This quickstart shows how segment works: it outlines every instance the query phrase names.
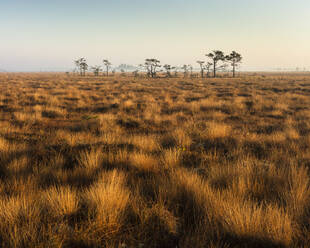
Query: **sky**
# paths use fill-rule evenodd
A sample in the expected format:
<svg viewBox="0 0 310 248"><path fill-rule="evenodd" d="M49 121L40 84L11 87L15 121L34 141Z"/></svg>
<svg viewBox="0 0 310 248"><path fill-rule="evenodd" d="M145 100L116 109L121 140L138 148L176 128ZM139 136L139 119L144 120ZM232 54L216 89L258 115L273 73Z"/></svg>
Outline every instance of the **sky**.
<svg viewBox="0 0 310 248"><path fill-rule="evenodd" d="M265 70L279 68L306 68L310 70L310 0L109 0L82 0L0 0L0 70L13 71L29 71L70 70L74 67L73 60L84 56L90 65L101 65L103 59L109 59L114 66L123 63L135 65L142 63L147 58L157 58L164 64L178 65L187 64L195 65L197 60L207 60L205 54L213 50L221 50L227 53L235 50L243 55L242 70Z"/></svg>

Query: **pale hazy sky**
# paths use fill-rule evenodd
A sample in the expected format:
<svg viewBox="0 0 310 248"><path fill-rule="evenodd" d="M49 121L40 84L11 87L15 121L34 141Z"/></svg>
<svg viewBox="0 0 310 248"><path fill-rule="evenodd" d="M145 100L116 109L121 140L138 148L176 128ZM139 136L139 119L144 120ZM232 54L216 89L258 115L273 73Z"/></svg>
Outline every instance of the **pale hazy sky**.
<svg viewBox="0 0 310 248"><path fill-rule="evenodd" d="M79 57L86 57L90 65L101 64L102 58L107 58L115 65L122 63L135 64L142 63L146 57L156 57L164 63L176 65L188 64L205 58L204 54L215 49L220 49L227 53L233 50L240 52L244 58L243 69L249 69L310 67L310 0L127 0L88 0L0 0L0 69L19 71L31 71L61 69L65 70L73 67L73 60Z"/></svg>

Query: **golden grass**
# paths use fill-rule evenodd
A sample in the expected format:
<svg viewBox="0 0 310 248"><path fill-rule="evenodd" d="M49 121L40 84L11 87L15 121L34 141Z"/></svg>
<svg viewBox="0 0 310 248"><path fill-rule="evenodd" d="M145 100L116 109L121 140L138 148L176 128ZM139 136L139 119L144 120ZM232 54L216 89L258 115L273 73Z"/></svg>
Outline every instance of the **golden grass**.
<svg viewBox="0 0 310 248"><path fill-rule="evenodd" d="M113 233L118 231L125 224L126 211L130 198L130 191L125 187L126 179L126 175L116 170L114 170L111 172L103 173L99 178L97 183L85 191L83 198L86 204L89 208L90 214L91 216L95 215L93 224L101 231L109 233Z"/></svg>
<svg viewBox="0 0 310 248"><path fill-rule="evenodd" d="M92 170L97 169L101 166L102 166L103 159L103 155L101 150L97 149L98 150L93 149L89 151L84 151L80 152L79 159L78 159L80 166L84 167L87 169Z"/></svg>
<svg viewBox="0 0 310 248"><path fill-rule="evenodd" d="M211 122L206 123L207 127L208 136L211 138L221 138L228 137L231 131L231 127L229 125L222 123L218 123L213 121Z"/></svg>
<svg viewBox="0 0 310 248"><path fill-rule="evenodd" d="M60 186L62 187L52 187L42 193L42 200L43 204L46 204L46 207L49 212L50 210L50 215L53 216L58 217L62 217L69 216L77 212L79 203L77 195L75 190L70 188L71 187L66 187Z"/></svg>
<svg viewBox="0 0 310 248"><path fill-rule="evenodd" d="M149 155L145 154L141 152L137 152L139 153L134 153L130 154L129 159L130 162L132 166L136 167L139 170L148 171L152 171L154 172L159 171L160 168L157 160L153 157Z"/></svg>
<svg viewBox="0 0 310 248"><path fill-rule="evenodd" d="M187 247L310 247L310 171L310 74L244 74L239 78L194 79L184 78L161 78L155 79L123 77L91 77L65 76L61 74L0 74L0 247Z"/></svg>
<svg viewBox="0 0 310 248"><path fill-rule="evenodd" d="M163 150L163 155L162 159L165 167L168 168L172 168L176 167L180 164L181 158L181 153L187 149L184 147L179 147L177 148L171 149L171 148L164 151Z"/></svg>

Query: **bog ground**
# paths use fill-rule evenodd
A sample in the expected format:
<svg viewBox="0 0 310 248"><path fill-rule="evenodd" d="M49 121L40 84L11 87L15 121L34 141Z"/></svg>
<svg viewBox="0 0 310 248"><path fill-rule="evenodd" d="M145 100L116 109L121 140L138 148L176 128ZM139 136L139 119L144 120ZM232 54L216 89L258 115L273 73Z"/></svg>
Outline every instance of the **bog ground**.
<svg viewBox="0 0 310 248"><path fill-rule="evenodd" d="M9 74L1 73L0 79L0 247L217 247L310 247L310 181L308 168L310 163L310 74L245 74L236 79L229 78L205 79L163 78L153 79L126 77L82 77L59 74Z"/></svg>

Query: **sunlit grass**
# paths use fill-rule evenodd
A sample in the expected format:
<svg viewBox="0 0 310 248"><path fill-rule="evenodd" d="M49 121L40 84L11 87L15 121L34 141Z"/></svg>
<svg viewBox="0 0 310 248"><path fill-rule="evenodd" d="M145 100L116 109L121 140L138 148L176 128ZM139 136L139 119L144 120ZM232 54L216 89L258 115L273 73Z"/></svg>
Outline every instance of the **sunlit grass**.
<svg viewBox="0 0 310 248"><path fill-rule="evenodd" d="M61 74L0 74L0 247L206 247L308 247L310 243L309 235L310 203L309 151L310 145L310 76L306 74L264 75L243 74L240 78L195 79L185 78L159 78L155 79L124 77L91 77L65 76Z"/></svg>

